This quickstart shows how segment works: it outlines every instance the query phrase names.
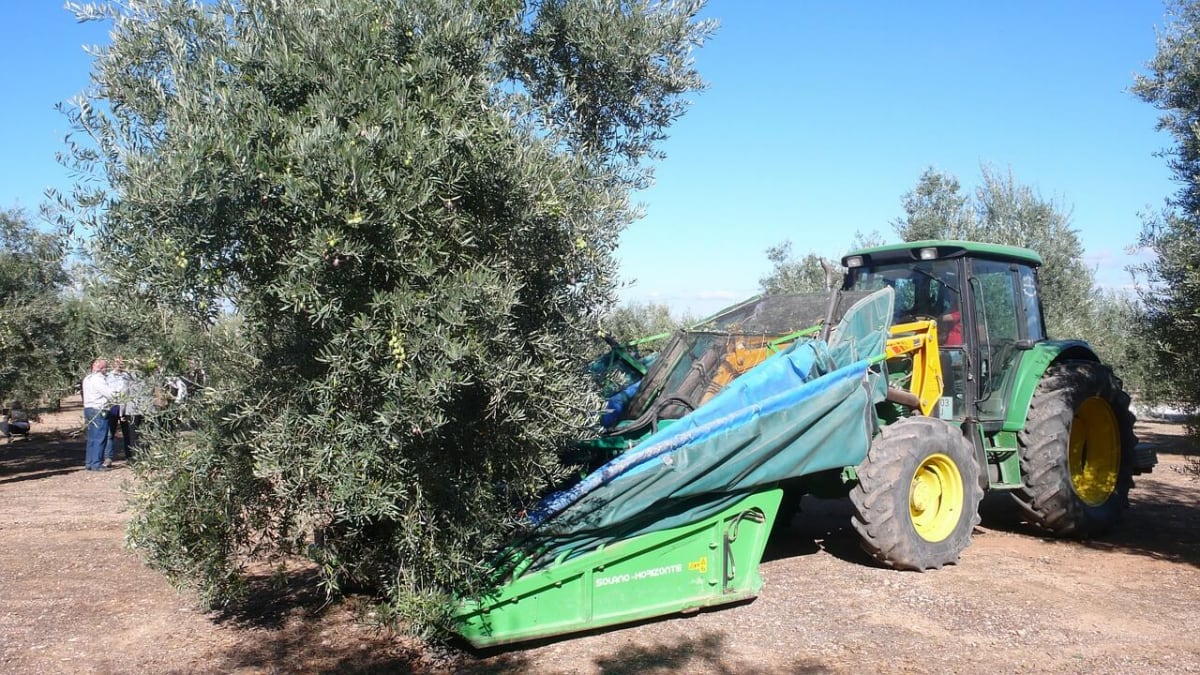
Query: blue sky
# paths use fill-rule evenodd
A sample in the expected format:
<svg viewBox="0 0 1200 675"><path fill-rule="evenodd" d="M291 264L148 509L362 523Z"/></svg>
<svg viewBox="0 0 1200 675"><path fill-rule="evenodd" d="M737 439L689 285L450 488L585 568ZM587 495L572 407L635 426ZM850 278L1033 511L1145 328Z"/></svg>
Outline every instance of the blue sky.
<svg viewBox="0 0 1200 675"><path fill-rule="evenodd" d="M1136 242L1142 210L1157 208L1175 188L1164 160L1153 155L1171 144L1168 136L1154 130L1158 111L1127 93L1134 76L1155 53L1155 29L1165 25L1163 4L1154 1L858 2L783 2L714 0L706 12L723 23L717 34L696 56L697 67L710 85L673 129L653 188L639 195L648 215L624 233L621 253L623 274L637 282L622 293L625 299L662 302L701 314L757 291L757 282L769 269L764 250L787 239L797 251L839 257L850 245L855 231L876 231L894 241L890 222L902 214L901 199L928 165L956 175L968 190L979 182L981 164L989 164L1069 209L1100 283L1110 286L1128 285L1126 247Z"/></svg>
<svg viewBox="0 0 1200 675"><path fill-rule="evenodd" d="M69 130L66 118L53 109L56 103L66 101L84 89L88 82L91 59L83 51L83 44L94 44L105 39L107 29L97 24L78 24L58 0L17 0L0 6L0 90L5 93L4 104L0 108L0 144L5 158L0 165L0 208L21 207L31 216L35 215L47 187L69 188L71 178L56 162L54 154L64 148L64 138Z"/></svg>
<svg viewBox="0 0 1200 675"><path fill-rule="evenodd" d="M901 200L927 165L956 175L968 190L978 184L981 163L991 165L1070 210L1101 284L1117 287L1129 283L1123 269L1132 259L1123 251L1137 240L1141 211L1158 207L1175 188L1164 160L1153 154L1170 146L1170 138L1154 130L1157 112L1128 93L1134 76L1155 53L1155 29L1165 25L1163 4L1154 0L958 2L872 2L711 0L705 14L722 22L718 33L696 55L697 66L711 88L694 96L690 111L672 129L653 187L636 195L647 215L624 233L620 252L625 300L663 302L677 310L703 314L756 292L758 279L769 270L764 250L787 239L797 251L840 257L858 230L894 238L889 223L901 214ZM34 213L46 187L68 188L71 179L53 158L69 128L53 107L86 86L90 62L81 45L104 40L103 26L77 24L58 1L23 0L0 7L0 79L7 98L0 110L0 131L6 158L0 166L0 207L20 206Z"/></svg>

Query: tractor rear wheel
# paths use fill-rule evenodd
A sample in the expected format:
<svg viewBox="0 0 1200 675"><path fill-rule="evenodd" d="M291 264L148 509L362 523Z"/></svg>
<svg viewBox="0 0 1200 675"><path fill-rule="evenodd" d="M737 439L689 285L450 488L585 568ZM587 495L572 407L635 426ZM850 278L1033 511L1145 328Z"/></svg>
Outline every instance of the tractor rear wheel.
<svg viewBox="0 0 1200 675"><path fill-rule="evenodd" d="M1023 487L1012 494L1034 524L1056 536L1083 538L1102 534L1114 525L1128 504L1128 493L1133 484L1134 449L1138 441L1133 432L1134 417L1130 411L1130 399L1108 367L1095 362L1071 360L1051 366L1040 381L1032 397L1025 426L1018 436Z"/></svg>
<svg viewBox="0 0 1200 675"><path fill-rule="evenodd" d="M873 442L865 460L857 468L859 482L849 493L855 512L851 524L859 534L863 548L878 561L893 568L921 571L956 563L969 543L974 525L979 522L978 509L982 494L978 479L980 469L971 445L958 428L938 419L926 417L909 417L886 426Z"/></svg>

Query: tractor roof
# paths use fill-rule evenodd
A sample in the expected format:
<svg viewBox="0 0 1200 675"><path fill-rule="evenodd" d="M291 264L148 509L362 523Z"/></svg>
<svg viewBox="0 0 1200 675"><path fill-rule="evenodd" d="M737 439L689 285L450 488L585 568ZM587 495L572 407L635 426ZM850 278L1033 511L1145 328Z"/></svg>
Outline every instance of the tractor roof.
<svg viewBox="0 0 1200 675"><path fill-rule="evenodd" d="M1043 261L1038 253L1029 249L1005 245L954 240L923 240L865 248L850 252L842 258L842 265L847 267L847 259L853 256L862 256L863 264L871 265L921 260L920 250L932 248L937 250L936 258L941 259L968 256L1019 262L1039 267Z"/></svg>

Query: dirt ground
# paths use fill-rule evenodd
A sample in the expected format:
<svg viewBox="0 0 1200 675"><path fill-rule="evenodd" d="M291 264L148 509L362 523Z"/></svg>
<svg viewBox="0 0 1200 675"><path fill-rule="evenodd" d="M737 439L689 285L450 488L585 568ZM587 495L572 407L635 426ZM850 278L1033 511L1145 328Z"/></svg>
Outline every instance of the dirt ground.
<svg viewBox="0 0 1200 675"><path fill-rule="evenodd" d="M0 673L381 673L404 672L537 673L1010 673L1014 672L1145 673L1200 672L1200 483L1180 473L1189 452L1179 426L1139 422L1138 436L1158 447L1160 463L1153 474L1139 478L1123 525L1103 540L1084 542L1047 540L1023 525L1003 494L985 499L982 522L960 564L925 574L879 569L858 551L845 501L807 501L786 536L771 541L762 570L766 585L758 599L738 606L495 653L423 652L356 619L355 602L329 605L306 585L305 570L297 569L294 582L281 589L259 578L251 605L224 613L203 612L124 547L123 528L128 516L122 486L133 477L127 467L104 473L84 472L79 408L43 416L30 439L0 445Z"/></svg>

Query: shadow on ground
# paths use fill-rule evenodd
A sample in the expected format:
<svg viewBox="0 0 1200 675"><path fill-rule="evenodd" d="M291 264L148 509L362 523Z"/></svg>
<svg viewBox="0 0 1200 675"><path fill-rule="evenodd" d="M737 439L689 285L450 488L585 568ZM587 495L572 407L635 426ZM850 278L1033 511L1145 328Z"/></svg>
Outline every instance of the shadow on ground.
<svg viewBox="0 0 1200 675"><path fill-rule="evenodd" d="M0 442L0 485L50 477L84 469L84 442L81 436L59 431L42 432L35 429L28 437L17 437Z"/></svg>
<svg viewBox="0 0 1200 675"><path fill-rule="evenodd" d="M597 672L607 675L664 674L684 672L711 673L722 675L763 675L782 672L800 674L813 674L834 672L821 664L804 660L798 660L783 668L762 669L747 663L731 663L731 649L727 648L725 636L717 633L708 633L697 636L682 633L676 641L651 645L627 645L609 655L596 658L593 663ZM462 661L454 667L453 672L474 674L515 675L527 672L535 665L528 656L520 652L511 652L473 663Z"/></svg>
<svg viewBox="0 0 1200 675"><path fill-rule="evenodd" d="M1130 505L1114 528L1106 534L1074 543L1093 549L1128 553L1200 567L1200 482L1182 486L1155 479L1152 474L1135 478L1135 486L1130 493ZM984 527L1037 538L1052 539L1025 519L1024 515L1009 494L995 493L986 496L980 510ZM1160 465L1155 472L1172 471L1174 467Z"/></svg>
<svg viewBox="0 0 1200 675"><path fill-rule="evenodd" d="M1176 430L1182 427L1165 427L1160 424L1152 424L1152 426L1146 426L1140 425L1135 429L1140 443L1152 445L1160 455L1166 454L1177 455L1184 457L1200 457L1200 445L1188 437L1179 433L1164 433L1158 430L1166 428Z"/></svg>
<svg viewBox="0 0 1200 675"><path fill-rule="evenodd" d="M246 601L214 613L213 622L235 629L239 638L237 644L224 650L212 663L212 672L273 672L280 671L369 674L420 672L438 669L438 654L420 650L414 643L385 630L370 630L360 613L368 608L366 598L345 598L329 603L320 587L315 569L302 569L283 574L251 575Z"/></svg>
<svg viewBox="0 0 1200 675"><path fill-rule="evenodd" d="M799 509L788 522L780 522L773 531L763 558L764 562L786 558L809 555L823 551L839 559L856 564L875 566L874 561L860 548L858 536L850 524L853 508L848 498L817 498L807 495L801 499Z"/></svg>

